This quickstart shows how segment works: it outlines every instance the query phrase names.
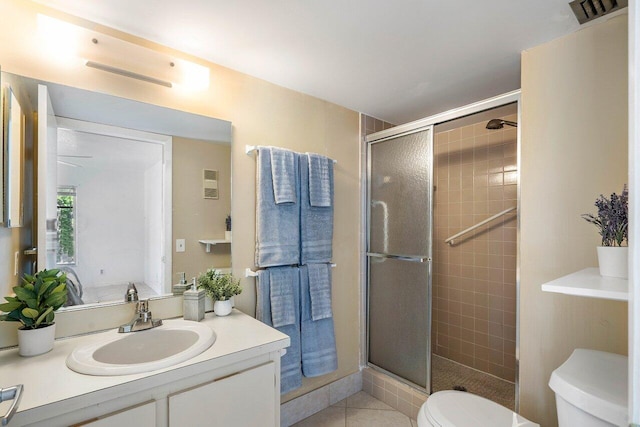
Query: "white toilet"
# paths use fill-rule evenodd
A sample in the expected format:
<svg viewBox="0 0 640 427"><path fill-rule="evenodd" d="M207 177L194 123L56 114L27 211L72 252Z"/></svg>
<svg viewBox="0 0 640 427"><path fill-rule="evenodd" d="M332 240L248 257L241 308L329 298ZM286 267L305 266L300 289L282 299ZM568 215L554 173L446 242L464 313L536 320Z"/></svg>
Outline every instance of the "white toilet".
<svg viewBox="0 0 640 427"><path fill-rule="evenodd" d="M539 425L531 422L510 410L492 401L471 393L459 391L448 390L433 393L422 406L418 414L417 422L419 427L539 427Z"/></svg>
<svg viewBox="0 0 640 427"><path fill-rule="evenodd" d="M560 427L570 427L574 426L587 427L627 426L628 389L627 388L628 358L620 355L592 350L576 349L568 359L552 373L549 384L550 388L556 393L556 403Z"/></svg>
<svg viewBox="0 0 640 427"><path fill-rule="evenodd" d="M594 350L576 349L570 357L552 373L549 385L556 394L556 399L559 427L592 427L627 426L627 385L628 359L624 356ZM431 395L420 409L417 422L419 427L530 427L538 426L506 408L494 402L470 393L450 390L437 392Z"/></svg>

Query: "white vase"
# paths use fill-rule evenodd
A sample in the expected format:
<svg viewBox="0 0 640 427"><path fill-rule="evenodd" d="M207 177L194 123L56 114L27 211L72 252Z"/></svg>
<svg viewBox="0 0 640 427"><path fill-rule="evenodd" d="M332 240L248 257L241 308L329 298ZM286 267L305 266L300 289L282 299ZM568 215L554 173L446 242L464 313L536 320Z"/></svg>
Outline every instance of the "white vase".
<svg viewBox="0 0 640 427"><path fill-rule="evenodd" d="M225 231L225 240L227 241L231 241L232 239L232 231Z"/></svg>
<svg viewBox="0 0 640 427"><path fill-rule="evenodd" d="M604 277L612 277L626 279L628 278L628 247L598 246L597 249L600 275Z"/></svg>
<svg viewBox="0 0 640 427"><path fill-rule="evenodd" d="M224 301L215 301L214 304L214 313L218 316L226 316L230 314L232 310L232 304L231 300L228 300Z"/></svg>
<svg viewBox="0 0 640 427"><path fill-rule="evenodd" d="M55 335L55 323L46 327L34 329L25 329L19 328L18 331L19 355L23 356L35 356L49 352L53 348Z"/></svg>

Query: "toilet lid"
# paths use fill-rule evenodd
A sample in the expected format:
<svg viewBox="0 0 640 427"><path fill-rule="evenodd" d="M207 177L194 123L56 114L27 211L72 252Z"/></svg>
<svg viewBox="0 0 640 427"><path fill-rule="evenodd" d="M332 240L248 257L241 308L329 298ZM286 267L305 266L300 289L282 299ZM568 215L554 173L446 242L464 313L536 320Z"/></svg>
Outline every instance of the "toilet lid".
<svg viewBox="0 0 640 427"><path fill-rule="evenodd" d="M429 396L423 408L427 418L434 426L441 427L532 427L538 425L529 421L508 409L496 403L482 397L466 392L449 390L437 392Z"/></svg>

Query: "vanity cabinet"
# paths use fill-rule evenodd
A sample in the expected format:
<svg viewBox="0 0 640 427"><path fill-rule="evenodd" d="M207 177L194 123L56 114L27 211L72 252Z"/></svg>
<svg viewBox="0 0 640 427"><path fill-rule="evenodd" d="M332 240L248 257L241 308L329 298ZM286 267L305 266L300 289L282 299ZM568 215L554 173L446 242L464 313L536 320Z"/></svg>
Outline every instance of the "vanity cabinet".
<svg viewBox="0 0 640 427"><path fill-rule="evenodd" d="M156 427L156 401L151 401L137 406L119 411L115 413L108 414L86 422L76 424L72 427L108 427L112 426L125 427Z"/></svg>
<svg viewBox="0 0 640 427"><path fill-rule="evenodd" d="M276 413L275 368L273 362L251 369L178 393L169 396L169 427L175 427L188 426L192 427L225 426L262 427L275 427Z"/></svg>
<svg viewBox="0 0 640 427"><path fill-rule="evenodd" d="M230 315L222 318L209 315L201 322L211 326L217 336L215 343L207 350L187 361L168 368L144 373L115 376L93 376L76 373L65 366L65 360L74 348L107 339L117 332L113 331L56 341L53 351L35 358L21 358L16 349L0 351L0 379L7 383L24 383L24 392L19 408L7 427L54 427L81 426L104 427L182 427L203 426L276 427L280 425L280 357L291 341L288 336L234 309Z"/></svg>
<svg viewBox="0 0 640 427"><path fill-rule="evenodd" d="M46 418L34 423L22 423L18 421L15 426L45 427L65 426L118 427L209 427L213 426L272 427L279 427L279 407L280 403L279 386L280 352L270 354L269 358L261 357L217 369L186 378L182 378L164 384L156 382L157 386L141 389L130 387L128 395L88 406L56 417ZM13 420L8 427L14 427ZM83 400L82 396L77 399Z"/></svg>

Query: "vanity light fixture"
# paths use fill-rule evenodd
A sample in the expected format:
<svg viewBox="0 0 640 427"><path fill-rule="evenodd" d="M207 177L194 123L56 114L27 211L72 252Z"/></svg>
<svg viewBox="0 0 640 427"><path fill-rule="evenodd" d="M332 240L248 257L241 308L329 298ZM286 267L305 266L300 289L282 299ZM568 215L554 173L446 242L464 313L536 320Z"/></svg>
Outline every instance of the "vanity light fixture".
<svg viewBox="0 0 640 427"><path fill-rule="evenodd" d="M85 64L86 66L119 75L163 86L170 88L174 85L170 82L159 79L141 74L119 68L103 64L93 61L86 60Z"/></svg>
<svg viewBox="0 0 640 427"><path fill-rule="evenodd" d="M38 15L38 31L43 47L43 52L51 55L54 61L61 62L63 66L72 67L80 65L76 60L80 59L86 67L141 81L188 92L198 91L208 89L210 82L210 68L194 62L178 58L166 52L104 33L100 33L74 24L44 15ZM59 46L65 46L64 52L60 52Z"/></svg>

